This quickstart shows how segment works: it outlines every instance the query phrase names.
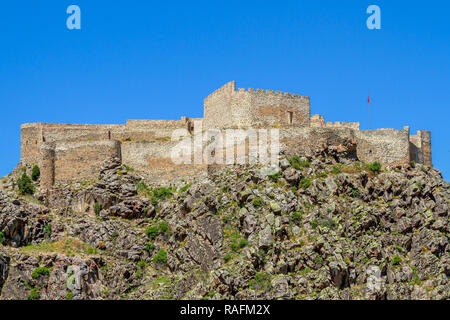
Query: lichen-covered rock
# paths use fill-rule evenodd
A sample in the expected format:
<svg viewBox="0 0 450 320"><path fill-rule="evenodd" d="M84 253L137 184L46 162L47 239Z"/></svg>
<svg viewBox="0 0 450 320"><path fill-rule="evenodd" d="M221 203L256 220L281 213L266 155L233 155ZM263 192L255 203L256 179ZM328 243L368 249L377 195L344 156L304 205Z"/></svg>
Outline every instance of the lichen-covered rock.
<svg viewBox="0 0 450 320"><path fill-rule="evenodd" d="M279 168L263 168L255 166L230 166L215 170L207 177L199 177L187 183L160 186L154 185L116 159L107 160L99 175L90 181L57 186L47 193L42 192L26 197L17 194L13 174L0 187L0 299L422 299L450 300L449 216L450 188L438 171L421 165L385 168L379 173L373 172L357 160L350 140L347 146L326 146L310 158L282 159Z"/></svg>

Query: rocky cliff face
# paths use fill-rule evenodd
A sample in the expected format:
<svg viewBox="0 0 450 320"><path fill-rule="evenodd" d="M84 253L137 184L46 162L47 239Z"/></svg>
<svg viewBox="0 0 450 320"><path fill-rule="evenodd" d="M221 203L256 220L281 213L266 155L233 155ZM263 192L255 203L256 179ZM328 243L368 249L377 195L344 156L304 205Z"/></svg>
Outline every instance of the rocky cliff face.
<svg viewBox="0 0 450 320"><path fill-rule="evenodd" d="M113 159L106 162L98 177L72 185L58 186L48 192L40 193L38 180L35 195L19 195L16 180L28 167L2 179L0 185L0 299L308 299L450 299L449 213L450 187L437 170L419 165L403 167L375 169L347 157L345 148L330 148L319 150L313 159L283 159L279 170L254 167L226 167L215 171L209 178L186 184L182 180L166 187L148 185L130 168Z"/></svg>

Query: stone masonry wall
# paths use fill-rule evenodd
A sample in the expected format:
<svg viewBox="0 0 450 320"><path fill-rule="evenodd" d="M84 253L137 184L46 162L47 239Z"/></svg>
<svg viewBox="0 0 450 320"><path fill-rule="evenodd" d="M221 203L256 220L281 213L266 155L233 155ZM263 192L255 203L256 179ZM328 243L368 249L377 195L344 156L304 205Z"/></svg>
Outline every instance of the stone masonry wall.
<svg viewBox="0 0 450 320"><path fill-rule="evenodd" d="M429 131L425 131L419 130L416 135L410 135L410 156L411 160L417 163L422 163L429 166L432 166L431 149L431 134Z"/></svg>
<svg viewBox="0 0 450 320"><path fill-rule="evenodd" d="M55 152L55 143L43 143L40 147L40 160L39 164L40 168L40 182L42 187L47 188L51 187L55 181L55 159L56 161Z"/></svg>
<svg viewBox="0 0 450 320"><path fill-rule="evenodd" d="M208 96L205 100L204 118L206 128L213 128L248 127L258 128L262 128L274 126L280 126L309 127L310 119L310 106L309 97L277 91L251 88L247 90L241 88L236 91L236 85L235 81L231 81Z"/></svg>
<svg viewBox="0 0 450 320"><path fill-rule="evenodd" d="M23 164L30 163L38 163L40 159L40 147L42 143L61 142L59 141L69 142L113 140L124 141L143 141L170 140L173 129L189 129L194 120L202 121L202 119L191 119L183 116L182 120L128 120L126 125L104 125L82 124L49 124L45 123L23 124L21 127L21 161Z"/></svg>
<svg viewBox="0 0 450 320"><path fill-rule="evenodd" d="M293 155L295 154L309 156L313 155L315 151L324 145L336 145L343 144L346 139L351 139L357 142L356 155L359 160L368 163L378 161L384 165L408 164L410 160L409 153L409 130L407 127L403 130L383 129L368 131L359 131L348 128L337 128L317 127L315 128L293 128L280 131L280 137L281 149L288 155Z"/></svg>
<svg viewBox="0 0 450 320"><path fill-rule="evenodd" d="M409 127L406 127L402 130L386 129L382 129L362 131L358 131L356 135L357 141L357 151L358 159L367 163L377 161L383 164L398 165L396 164L402 165L409 164L410 160L409 137Z"/></svg>
<svg viewBox="0 0 450 320"><path fill-rule="evenodd" d="M120 142L113 140L105 140L101 141L58 142L46 143L42 143L40 150L41 158L39 164L41 168L41 184L45 189L56 183L66 183L74 181L80 181L97 177L99 170L105 159L112 157L121 157Z"/></svg>
<svg viewBox="0 0 450 320"><path fill-rule="evenodd" d="M419 131L422 137L422 146L423 160L423 164L427 165L428 166L432 166L432 162L431 143L431 132L429 131Z"/></svg>
<svg viewBox="0 0 450 320"><path fill-rule="evenodd" d="M38 163L40 158L39 153L40 146L42 142L42 124L38 123L32 124L23 124L21 127L21 161L24 163Z"/></svg>
<svg viewBox="0 0 450 320"><path fill-rule="evenodd" d="M210 128L227 128L233 126L233 120L231 108L231 102L232 96L235 91L235 82L231 81L215 91L208 96L204 100L204 117L205 127Z"/></svg>
<svg viewBox="0 0 450 320"><path fill-rule="evenodd" d="M206 165L200 164L176 164L172 162L171 155L172 148L176 145L177 142L165 141L158 141L152 142L143 141L139 142L128 142L122 143L121 150L122 158L122 162L136 170L141 174L147 177L148 180L154 183L166 184L174 180L179 180L183 178L188 180L196 177L200 177L206 175Z"/></svg>
<svg viewBox="0 0 450 320"><path fill-rule="evenodd" d="M344 144L346 139L356 139L354 130L347 128L335 129L323 127L317 127L315 128L293 128L280 131L280 148L286 156L291 156L295 155L306 156L313 156L315 152L325 145L337 145Z"/></svg>

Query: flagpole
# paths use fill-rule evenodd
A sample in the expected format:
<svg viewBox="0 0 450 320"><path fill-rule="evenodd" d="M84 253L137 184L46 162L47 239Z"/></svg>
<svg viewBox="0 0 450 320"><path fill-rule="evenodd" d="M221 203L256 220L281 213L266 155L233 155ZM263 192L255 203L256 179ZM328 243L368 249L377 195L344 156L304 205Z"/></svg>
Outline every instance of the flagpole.
<svg viewBox="0 0 450 320"><path fill-rule="evenodd" d="M368 130L372 129L371 128L370 117L370 91L368 91Z"/></svg>

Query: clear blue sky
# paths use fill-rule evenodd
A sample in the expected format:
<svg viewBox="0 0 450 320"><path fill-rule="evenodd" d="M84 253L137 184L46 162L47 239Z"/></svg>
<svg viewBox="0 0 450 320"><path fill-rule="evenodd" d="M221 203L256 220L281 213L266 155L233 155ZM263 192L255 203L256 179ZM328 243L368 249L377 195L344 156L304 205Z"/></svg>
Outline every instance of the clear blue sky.
<svg viewBox="0 0 450 320"><path fill-rule="evenodd" d="M0 130L0 177L9 173L20 161L20 124L28 122L83 123L123 123L128 119L178 119L183 115L200 118L203 114L203 98L218 87L231 80L236 80L238 87L272 89L311 96L311 112L324 115L327 121L361 121L361 129L368 129L367 94L371 94L371 128L400 128L408 124L414 134L419 129L432 131L433 162L448 181L450 174L449 122L450 110L450 5L448 1L232 1L200 1L76 0L8 1L0 2L0 100L2 123ZM81 7L82 29L70 31L66 27L66 8L73 3ZM366 8L371 4L380 5L382 17L382 30L366 29Z"/></svg>

